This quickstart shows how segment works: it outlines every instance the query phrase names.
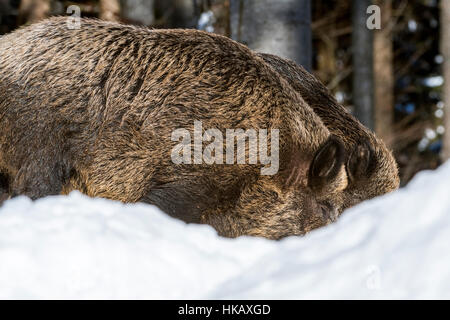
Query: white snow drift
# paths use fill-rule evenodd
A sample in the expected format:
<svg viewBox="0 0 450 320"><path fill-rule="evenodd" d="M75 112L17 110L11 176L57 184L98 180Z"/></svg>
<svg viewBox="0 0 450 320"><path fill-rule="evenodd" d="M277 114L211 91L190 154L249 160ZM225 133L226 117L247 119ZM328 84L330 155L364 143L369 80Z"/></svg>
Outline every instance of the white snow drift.
<svg viewBox="0 0 450 320"><path fill-rule="evenodd" d="M207 226L185 224L167 216L154 207L142 204L128 205L101 199L90 199L76 192L68 196L50 197L33 202L23 197L7 201L0 210L0 298L40 299L45 298L67 299L118 298L158 299L237 298L430 298L450 298L450 162L434 172L422 172L407 187L396 192L364 203L347 211L337 223L311 233L304 237L291 237L278 242L246 237L235 239L219 238L213 229Z"/></svg>

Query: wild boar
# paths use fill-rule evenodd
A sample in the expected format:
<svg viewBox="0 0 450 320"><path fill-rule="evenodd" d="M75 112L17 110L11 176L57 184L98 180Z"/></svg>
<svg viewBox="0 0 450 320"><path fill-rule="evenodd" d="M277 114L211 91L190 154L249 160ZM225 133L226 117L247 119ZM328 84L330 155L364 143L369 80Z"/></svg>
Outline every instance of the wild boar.
<svg viewBox="0 0 450 320"><path fill-rule="evenodd" d="M76 189L92 197L102 197L125 202L144 202L155 204L169 214L188 222L211 224L222 236L233 237L251 235L277 239L290 235L299 235L334 221L343 208L348 180L344 163L350 163L341 140L331 134L320 118L282 76L248 48L223 36L192 30L155 30L82 18L80 28L69 28L65 17L58 17L28 26L0 38L0 170L3 187L11 196L26 195L33 199L63 193ZM248 141L231 163L224 163L220 148L235 151L234 143L230 148L216 133L226 135L230 129L239 130ZM265 133L270 143L264 151L259 144L250 144L250 133ZM190 155L193 148L194 160L178 161L177 151L185 151ZM179 132L195 138L201 137L200 150L183 136ZM273 164L263 160L263 155L275 154ZM215 142L213 149L203 148L204 141ZM250 160L256 152L260 161L256 163ZM243 137L239 134L229 140L233 143ZM276 169L268 174L261 174L268 169Z"/></svg>
<svg viewBox="0 0 450 320"><path fill-rule="evenodd" d="M259 53L258 55L288 81L291 86L296 90L319 117L331 133L339 138L345 145L346 153L350 154L346 166L349 183L344 193L345 197L344 208L350 207L362 201L393 191L399 187L399 178L397 164L391 152L381 139L377 138L374 133L363 125L340 104L336 100L326 87L310 73L294 62L271 54Z"/></svg>

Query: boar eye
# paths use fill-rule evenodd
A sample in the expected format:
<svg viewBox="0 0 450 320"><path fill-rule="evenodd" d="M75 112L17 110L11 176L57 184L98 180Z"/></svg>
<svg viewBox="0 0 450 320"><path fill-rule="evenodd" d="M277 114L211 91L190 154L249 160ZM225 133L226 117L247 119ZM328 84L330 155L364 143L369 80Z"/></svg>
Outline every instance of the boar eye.
<svg viewBox="0 0 450 320"><path fill-rule="evenodd" d="M320 212L323 216L323 218L328 219L334 210L334 206L330 203L326 201L318 203L318 207L320 211Z"/></svg>
<svg viewBox="0 0 450 320"><path fill-rule="evenodd" d="M325 201L320 203L321 208L323 208L325 210L333 210L333 205L329 202Z"/></svg>

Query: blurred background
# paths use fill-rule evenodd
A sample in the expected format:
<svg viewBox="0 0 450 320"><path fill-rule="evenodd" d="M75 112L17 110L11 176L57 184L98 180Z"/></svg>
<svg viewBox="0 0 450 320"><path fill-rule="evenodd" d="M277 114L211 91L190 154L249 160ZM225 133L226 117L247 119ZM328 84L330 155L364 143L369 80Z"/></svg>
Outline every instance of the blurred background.
<svg viewBox="0 0 450 320"><path fill-rule="evenodd" d="M294 60L316 75L331 91L335 97L367 126L376 132L393 150L399 165L402 185L406 184L419 170L436 168L450 156L450 0L219 0L95 0L73 1L41 0L0 0L0 35L9 32L22 25L31 23L53 15L75 15L77 6L82 17L94 17L100 19L147 26L154 28L195 28L228 36L258 51L272 53Z"/></svg>

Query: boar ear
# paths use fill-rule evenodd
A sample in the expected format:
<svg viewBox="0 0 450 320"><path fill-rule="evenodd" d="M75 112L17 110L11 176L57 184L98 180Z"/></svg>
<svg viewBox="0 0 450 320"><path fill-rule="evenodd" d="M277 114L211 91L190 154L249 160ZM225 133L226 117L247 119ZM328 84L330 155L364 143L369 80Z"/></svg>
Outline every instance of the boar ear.
<svg viewBox="0 0 450 320"><path fill-rule="evenodd" d="M375 164L374 152L370 143L365 141L357 144L354 148L349 157L346 165L347 175L349 179L352 183L370 176L372 170Z"/></svg>
<svg viewBox="0 0 450 320"><path fill-rule="evenodd" d="M315 191L323 190L323 188L332 183L339 173L344 163L345 153L345 149L341 141L337 137L331 136L320 148L316 153L312 161L309 169L308 182L309 187Z"/></svg>

